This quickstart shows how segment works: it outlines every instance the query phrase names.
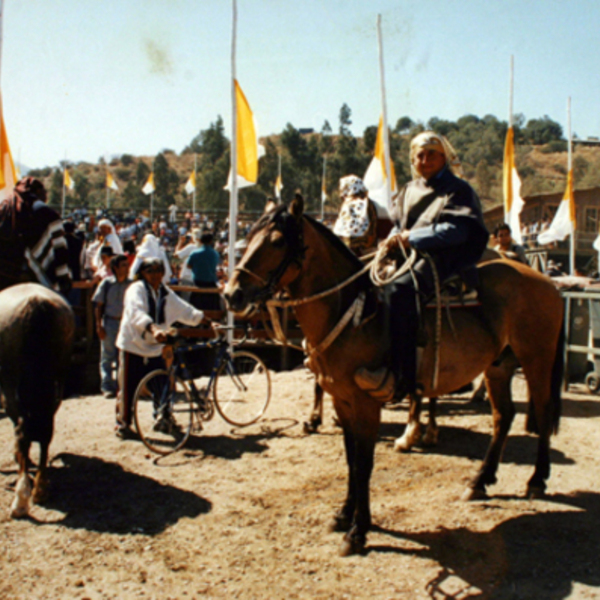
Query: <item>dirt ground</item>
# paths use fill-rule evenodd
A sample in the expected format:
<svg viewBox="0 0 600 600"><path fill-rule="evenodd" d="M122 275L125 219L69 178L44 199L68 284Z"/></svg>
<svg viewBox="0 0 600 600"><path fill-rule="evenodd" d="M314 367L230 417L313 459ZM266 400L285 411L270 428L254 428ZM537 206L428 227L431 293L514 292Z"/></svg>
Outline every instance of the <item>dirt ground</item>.
<svg viewBox="0 0 600 600"><path fill-rule="evenodd" d="M536 439L524 433L524 381L516 379L514 387L518 413L490 500L465 504L459 498L484 456L492 424L487 404L473 404L456 397L441 403L441 434L439 447L401 455L393 452L393 441L404 429L407 408L384 410L371 487L374 530L369 535L367 556L338 557L341 534L327 532L331 517L345 496L346 472L341 435L332 422L332 404L327 398L325 424L320 435L306 436L301 427L312 402L312 381L305 371L274 374L274 395L264 421L244 431L230 429L217 415L184 450L156 462L139 441L119 441L112 433L114 402L95 395L66 400L59 410L52 447L51 499L45 507L34 506L29 519L14 521L7 516L17 475L12 459L12 427L8 418L1 418L0 453L0 599L200 598L339 599L343 598L402 599L526 598L531 599L600 598L600 398L584 395L582 387L565 395L560 435L553 439L552 470L547 499L531 501L522 498L535 456Z"/></svg>

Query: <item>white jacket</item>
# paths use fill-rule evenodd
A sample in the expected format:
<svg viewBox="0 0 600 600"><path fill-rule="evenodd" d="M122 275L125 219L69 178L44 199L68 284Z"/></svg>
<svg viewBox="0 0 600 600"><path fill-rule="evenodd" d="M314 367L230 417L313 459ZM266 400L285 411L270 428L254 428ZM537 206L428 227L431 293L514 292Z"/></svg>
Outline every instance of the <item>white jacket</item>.
<svg viewBox="0 0 600 600"><path fill-rule="evenodd" d="M155 321L149 316L149 307L147 294L144 282L140 280L131 284L126 292L124 302L124 309L116 344L119 349L144 357L156 357L161 355L163 344L157 343L151 333L147 331L147 326ZM204 319L204 313L183 300L167 287L168 292L165 302L165 323L155 325L159 328L165 330L169 329L173 323L178 322L192 326L198 325Z"/></svg>

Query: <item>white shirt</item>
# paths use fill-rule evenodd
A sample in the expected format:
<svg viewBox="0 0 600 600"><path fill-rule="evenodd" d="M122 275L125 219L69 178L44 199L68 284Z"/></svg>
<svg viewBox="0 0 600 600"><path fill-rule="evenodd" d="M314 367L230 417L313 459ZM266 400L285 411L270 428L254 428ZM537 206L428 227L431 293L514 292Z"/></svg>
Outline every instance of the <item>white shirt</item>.
<svg viewBox="0 0 600 600"><path fill-rule="evenodd" d="M180 281L186 280L189 281L193 281L193 274L191 270L188 266L188 259L191 253L195 250L200 248L199 244L193 243L188 244L179 251L175 252L175 256L184 261L183 264L180 275Z"/></svg>
<svg viewBox="0 0 600 600"><path fill-rule="evenodd" d="M148 325L154 321L149 314L149 307L146 289L144 282L140 280L131 284L126 292L124 302L124 309L120 328L115 345L120 349L144 357L156 357L161 355L163 344L158 344L147 330ZM204 319L204 313L183 300L167 287L168 292L165 302L165 323L155 325L163 331L168 330L176 321L192 326L198 325Z"/></svg>

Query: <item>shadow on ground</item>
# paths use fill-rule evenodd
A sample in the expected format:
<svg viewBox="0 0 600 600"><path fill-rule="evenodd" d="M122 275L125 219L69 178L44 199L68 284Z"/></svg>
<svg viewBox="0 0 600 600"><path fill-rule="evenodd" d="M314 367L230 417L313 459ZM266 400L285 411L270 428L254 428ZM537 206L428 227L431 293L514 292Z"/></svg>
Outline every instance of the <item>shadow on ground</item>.
<svg viewBox="0 0 600 600"><path fill-rule="evenodd" d="M571 594L574 581L589 586L600 587L600 562L597 557L600 546L600 494L581 492L570 496L560 495L548 496L545 500L556 503L556 511L527 514L503 522L489 532L476 532L466 528L444 529L407 534L389 529L373 528L398 540L397 544L370 546L366 549L371 552L389 552L418 556L436 561L441 566L437 576L427 583L427 590L431 598L477 598L535 600L562 600ZM462 586L463 590L457 590L456 576L460 578L458 585ZM499 508L490 504L490 510Z"/></svg>
<svg viewBox="0 0 600 600"><path fill-rule="evenodd" d="M193 518L211 510L212 506L209 501L191 492L182 490L170 485L162 484L150 478L125 470L118 464L91 457L62 453L54 458L49 472L50 482L50 498L44 507L61 512L65 515L60 524L69 528L112 533L140 533L153 534L160 533L183 517Z"/></svg>

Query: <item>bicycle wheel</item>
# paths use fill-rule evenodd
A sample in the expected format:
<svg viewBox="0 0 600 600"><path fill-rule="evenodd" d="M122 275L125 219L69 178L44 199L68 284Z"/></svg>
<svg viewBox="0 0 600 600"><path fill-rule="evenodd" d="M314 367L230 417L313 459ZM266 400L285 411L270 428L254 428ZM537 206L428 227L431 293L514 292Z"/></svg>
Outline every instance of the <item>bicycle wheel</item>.
<svg viewBox="0 0 600 600"><path fill-rule="evenodd" d="M174 452L183 446L188 439L192 428L194 409L187 386L181 379L169 375L167 371L159 369L151 372L142 379L135 393L133 404L134 416L136 428L144 445L153 452L164 455Z"/></svg>
<svg viewBox="0 0 600 600"><path fill-rule="evenodd" d="M269 373L263 361L255 355L246 351L238 351L225 356L218 370L214 384L213 395L215 404L220 415L230 424L243 427L256 422L264 413L269 403L271 394L271 383Z"/></svg>

